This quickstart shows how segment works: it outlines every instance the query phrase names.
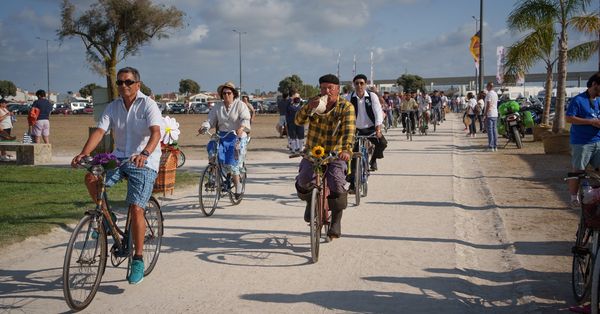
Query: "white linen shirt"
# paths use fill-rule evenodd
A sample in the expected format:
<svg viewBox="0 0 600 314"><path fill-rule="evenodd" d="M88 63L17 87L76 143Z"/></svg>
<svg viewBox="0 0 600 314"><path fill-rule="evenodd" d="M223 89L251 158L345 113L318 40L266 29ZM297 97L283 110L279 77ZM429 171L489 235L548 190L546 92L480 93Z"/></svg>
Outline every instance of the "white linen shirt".
<svg viewBox="0 0 600 314"><path fill-rule="evenodd" d="M243 126L245 129L250 130L250 113L247 105L238 99L235 99L228 110L223 102L219 103L212 108L208 114L208 120L202 123L201 127L209 129L218 126L218 131L234 131Z"/></svg>
<svg viewBox="0 0 600 314"><path fill-rule="evenodd" d="M138 91L135 99L129 110L126 109L122 97L115 99L107 106L98 123L98 127L105 131L112 130L115 143L115 147L113 154L118 158L128 158L134 155L139 155L146 146L150 138L151 133L149 129L152 126L162 126L163 120L160 111L156 102L149 97ZM161 148L158 144L155 149L150 154L147 160L147 167L158 172L161 153Z"/></svg>
<svg viewBox="0 0 600 314"><path fill-rule="evenodd" d="M347 99L350 103L352 96L356 95L357 99L356 122L356 129L366 129L375 126L381 125L383 122L383 112L381 104L377 95L366 90L362 98L358 96L354 91L348 97ZM366 111L365 100L367 93L369 93L373 110L375 120L374 123L371 121Z"/></svg>

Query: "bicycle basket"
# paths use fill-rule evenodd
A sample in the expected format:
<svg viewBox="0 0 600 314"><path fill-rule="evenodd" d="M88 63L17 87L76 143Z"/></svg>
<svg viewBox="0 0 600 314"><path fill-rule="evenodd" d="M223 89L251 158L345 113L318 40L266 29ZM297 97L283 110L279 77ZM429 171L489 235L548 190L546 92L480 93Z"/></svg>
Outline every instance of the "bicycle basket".
<svg viewBox="0 0 600 314"><path fill-rule="evenodd" d="M172 196L174 189L175 181L177 165L177 150L175 149L163 148L159 167L159 171L153 187L153 193L163 193L164 197L168 191Z"/></svg>

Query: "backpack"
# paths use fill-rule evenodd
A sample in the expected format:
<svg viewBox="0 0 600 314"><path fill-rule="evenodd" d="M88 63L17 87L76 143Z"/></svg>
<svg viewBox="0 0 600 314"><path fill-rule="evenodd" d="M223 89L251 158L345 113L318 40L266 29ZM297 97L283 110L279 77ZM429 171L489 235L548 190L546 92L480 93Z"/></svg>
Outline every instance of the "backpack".
<svg viewBox="0 0 600 314"><path fill-rule="evenodd" d="M40 109L36 107L32 107L28 115L28 123L31 127L32 126L35 124L40 113Z"/></svg>

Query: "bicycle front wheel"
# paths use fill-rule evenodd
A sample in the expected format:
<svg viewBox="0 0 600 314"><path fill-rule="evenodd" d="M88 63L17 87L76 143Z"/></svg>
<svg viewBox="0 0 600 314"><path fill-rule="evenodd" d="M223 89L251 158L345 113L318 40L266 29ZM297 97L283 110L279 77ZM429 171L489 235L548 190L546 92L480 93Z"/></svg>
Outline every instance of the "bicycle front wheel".
<svg viewBox="0 0 600 314"><path fill-rule="evenodd" d="M597 256L593 258L592 281L590 295L591 293L591 310L592 314L599 314L599 304L600 300L599 296L600 288L600 260Z"/></svg>
<svg viewBox="0 0 600 314"><path fill-rule="evenodd" d="M311 201L311 209L310 230L311 257L313 263L319 262L318 261L322 222L322 208L321 197L320 192L318 188L314 188L312 192Z"/></svg>
<svg viewBox="0 0 600 314"><path fill-rule="evenodd" d="M360 205L361 191L362 183L361 179L362 173L362 159L361 157L357 157L355 161L354 178L354 187L355 201L355 205L358 206Z"/></svg>
<svg viewBox="0 0 600 314"><path fill-rule="evenodd" d="M215 210L220 197L221 191L221 179L219 171L218 166L211 164L209 164L205 169L200 179L199 186L199 202L201 209L205 216L211 216Z"/></svg>
<svg viewBox="0 0 600 314"><path fill-rule="evenodd" d="M97 291L102 278L103 272L107 259L107 241L105 231L101 223L102 219L98 216L86 214L79 222L72 233L66 250L63 268L63 290L66 303L72 310L77 311L85 309L92 301Z"/></svg>
<svg viewBox="0 0 600 314"><path fill-rule="evenodd" d="M154 197L151 197L144 212L144 216L146 224L146 228L144 240L144 247L143 254L145 269L144 276L150 275L156 264L160 253L164 228L163 223L163 218L159 203Z"/></svg>
<svg viewBox="0 0 600 314"><path fill-rule="evenodd" d="M363 158L363 165L361 171L361 184L359 189L360 191L361 197L366 197L368 193L368 184L369 170L368 165L365 158L364 160Z"/></svg>

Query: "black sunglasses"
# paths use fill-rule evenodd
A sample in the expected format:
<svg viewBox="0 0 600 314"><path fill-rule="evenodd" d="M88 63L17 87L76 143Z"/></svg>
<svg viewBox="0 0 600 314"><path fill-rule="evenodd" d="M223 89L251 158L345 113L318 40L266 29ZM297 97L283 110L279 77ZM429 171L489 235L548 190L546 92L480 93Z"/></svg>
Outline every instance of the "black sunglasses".
<svg viewBox="0 0 600 314"><path fill-rule="evenodd" d="M126 86L130 86L133 85L133 84L138 82L139 81L128 80L122 81L124 80L117 80L116 82L117 86L122 86L124 83Z"/></svg>

